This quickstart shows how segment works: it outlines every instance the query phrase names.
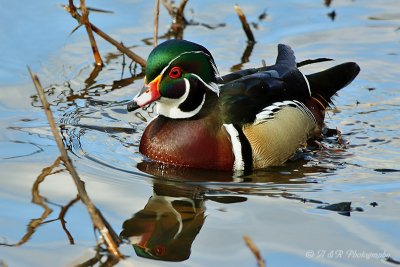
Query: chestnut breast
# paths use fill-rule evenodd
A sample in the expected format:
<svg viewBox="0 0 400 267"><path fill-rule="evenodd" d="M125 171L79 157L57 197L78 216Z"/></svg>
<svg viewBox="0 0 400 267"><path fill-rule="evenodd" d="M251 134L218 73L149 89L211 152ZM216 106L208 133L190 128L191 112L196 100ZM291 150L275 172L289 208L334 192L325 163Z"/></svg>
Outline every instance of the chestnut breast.
<svg viewBox="0 0 400 267"><path fill-rule="evenodd" d="M153 160L181 166L200 168L226 170L232 170L234 159L230 138L222 125L216 125L207 119L189 120L176 120L167 118L163 116L157 116L147 127L143 133L139 149L141 153Z"/></svg>

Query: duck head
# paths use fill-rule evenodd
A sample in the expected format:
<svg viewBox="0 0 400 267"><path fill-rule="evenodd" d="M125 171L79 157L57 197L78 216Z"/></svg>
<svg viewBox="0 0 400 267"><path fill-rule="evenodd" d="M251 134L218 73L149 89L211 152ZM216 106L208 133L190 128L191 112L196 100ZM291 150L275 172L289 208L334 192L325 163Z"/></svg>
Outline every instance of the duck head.
<svg viewBox="0 0 400 267"><path fill-rule="evenodd" d="M148 57L143 88L127 106L127 111L133 111L140 107L143 107L153 102L157 102L158 113L163 116L175 119L190 118L199 114L206 107L205 102L209 103L211 99L217 99L218 95L218 87L216 83L216 78L219 74L211 54L207 49L200 45L195 43L183 40L169 40L159 45L152 51Z"/></svg>

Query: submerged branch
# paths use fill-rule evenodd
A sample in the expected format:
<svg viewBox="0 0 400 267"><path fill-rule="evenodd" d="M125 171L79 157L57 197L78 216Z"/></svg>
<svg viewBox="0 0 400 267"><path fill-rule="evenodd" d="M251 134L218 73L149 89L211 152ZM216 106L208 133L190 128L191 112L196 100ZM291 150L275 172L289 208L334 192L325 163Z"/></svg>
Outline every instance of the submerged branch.
<svg viewBox="0 0 400 267"><path fill-rule="evenodd" d="M63 161L66 168L70 173L76 186L79 195L82 201L85 205L94 225L94 227L98 229L104 239L106 245L108 249L111 254L118 258L123 258L122 254L119 252L118 247L120 241L117 235L114 231L105 220L100 212L94 205L90 199L85 189L83 181L80 178L73 165L71 160L68 155L60 135L57 128L50 106L47 100L37 75L32 73L30 69L28 68L30 74L36 88L52 131L54 137L60 152L62 161Z"/></svg>

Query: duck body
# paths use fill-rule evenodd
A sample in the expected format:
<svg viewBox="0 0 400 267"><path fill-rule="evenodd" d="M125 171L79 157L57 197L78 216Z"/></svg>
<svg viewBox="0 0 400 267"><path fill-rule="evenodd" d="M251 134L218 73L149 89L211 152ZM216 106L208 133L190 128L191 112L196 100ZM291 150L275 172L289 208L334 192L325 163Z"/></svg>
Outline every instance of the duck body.
<svg viewBox="0 0 400 267"><path fill-rule="evenodd" d="M159 115L149 123L142 136L139 151L149 159L174 165L198 168L224 170L250 170L283 164L301 147L310 139L318 136L323 125L325 110L329 105L334 94L353 80L360 70L356 63L345 63L315 74L305 75L299 71L293 51L288 45L278 45L278 55L275 65L239 71L220 77L210 52L201 45L182 40L170 40L161 44L152 51L149 57L146 69L145 86L128 105L128 112L156 101Z"/></svg>
<svg viewBox="0 0 400 267"><path fill-rule="evenodd" d="M234 157L230 140L229 134L220 127L214 127L214 125L210 125L210 118L206 118L194 120L176 120L160 115L151 121L144 131L139 148L140 152L151 159L175 165L198 168L204 168L205 165L209 169L232 170Z"/></svg>

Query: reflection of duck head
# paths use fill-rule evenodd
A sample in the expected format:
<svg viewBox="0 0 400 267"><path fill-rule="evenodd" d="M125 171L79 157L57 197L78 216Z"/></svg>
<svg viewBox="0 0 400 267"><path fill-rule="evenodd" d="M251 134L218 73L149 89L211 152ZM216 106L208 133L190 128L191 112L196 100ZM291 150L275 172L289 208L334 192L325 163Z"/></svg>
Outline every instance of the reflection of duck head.
<svg viewBox="0 0 400 267"><path fill-rule="evenodd" d="M120 235L123 239L129 240L133 246L137 255L143 257L168 261L182 261L188 259L190 255L192 243L203 226L205 219L205 208L204 201L207 199L224 203L229 203L245 201L247 198L236 196L205 197L205 188L199 186L189 185L182 183L176 184L163 181L156 181L154 184L154 191L145 207L140 211L134 214L132 218L127 220L123 224L123 229Z"/></svg>
<svg viewBox="0 0 400 267"><path fill-rule="evenodd" d="M196 192L196 188L192 188L181 186L178 187L165 184L156 184L154 186L154 193L143 210L139 211L130 219L124 222L123 226L123 230L120 235L123 238L129 239L133 246L137 255L143 257L161 260L172 261L181 261L189 258L192 243L203 225L205 218L204 214L205 210L201 194L201 192Z"/></svg>

